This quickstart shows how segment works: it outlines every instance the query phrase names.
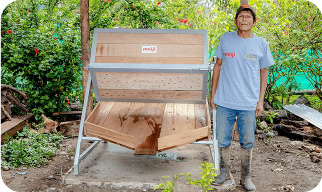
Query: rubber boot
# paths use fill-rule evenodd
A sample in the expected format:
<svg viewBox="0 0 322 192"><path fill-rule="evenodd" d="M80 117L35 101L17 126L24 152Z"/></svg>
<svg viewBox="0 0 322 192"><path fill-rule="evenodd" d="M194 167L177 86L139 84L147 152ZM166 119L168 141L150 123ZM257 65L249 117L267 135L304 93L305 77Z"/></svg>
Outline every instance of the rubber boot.
<svg viewBox="0 0 322 192"><path fill-rule="evenodd" d="M222 185L225 181L229 179L231 174L230 171L230 145L229 147L221 148L219 148L220 162L220 169L221 173L217 176L215 178L214 184L218 185Z"/></svg>
<svg viewBox="0 0 322 192"><path fill-rule="evenodd" d="M247 191L254 191L256 190L256 186L253 183L250 178L251 174L251 167L252 153L252 149L245 149L241 148L240 150L241 154L241 178L240 182Z"/></svg>

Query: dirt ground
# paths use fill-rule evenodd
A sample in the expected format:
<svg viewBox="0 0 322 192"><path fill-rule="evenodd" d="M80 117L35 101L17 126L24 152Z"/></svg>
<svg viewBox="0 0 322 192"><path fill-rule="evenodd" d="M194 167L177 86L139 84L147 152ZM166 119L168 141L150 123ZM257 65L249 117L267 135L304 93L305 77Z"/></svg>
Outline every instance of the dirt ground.
<svg viewBox="0 0 322 192"><path fill-rule="evenodd" d="M292 141L286 137L282 136L277 136L271 139L267 143L267 138L263 132L256 133L256 140L254 149L252 179L257 187L257 191L263 192L270 191L290 191L303 192L311 190L317 186L321 179L322 174L321 161L317 160L313 162L308 152L304 150L302 146L308 146L313 145L305 141L301 142L297 141ZM6 170L1 170L3 182L11 189L18 192L45 191L81 192L86 191L114 191L134 191L125 189L114 189L109 186L100 186L74 185L66 185L62 183L62 176L72 167L74 156L71 151L75 152L77 137L64 140L59 151L49 164L39 168L23 168ZM239 143L233 141L232 148L232 173L238 183L240 177L239 164ZM236 189L230 191L246 191L238 184Z"/></svg>

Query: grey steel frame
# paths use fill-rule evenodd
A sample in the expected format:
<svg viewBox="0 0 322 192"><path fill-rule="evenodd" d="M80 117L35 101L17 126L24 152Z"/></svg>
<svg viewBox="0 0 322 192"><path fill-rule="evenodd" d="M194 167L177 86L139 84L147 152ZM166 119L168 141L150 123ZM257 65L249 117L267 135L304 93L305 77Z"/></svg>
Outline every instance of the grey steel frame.
<svg viewBox="0 0 322 192"><path fill-rule="evenodd" d="M85 137L83 134L84 128L84 124L87 108L88 100L91 84L93 82L94 91L98 101L106 101L110 100L117 101L125 101L148 102L178 102L205 103L207 95L207 81L209 69L211 72L211 77L213 76L212 71L213 65L209 66L207 60L204 61L204 65L194 65L194 67L189 66L180 64L181 69L172 68L177 65L158 65L153 65L154 69L150 69L151 65L147 64L139 64L134 67L127 64L122 64L100 63L101 66L97 65L94 63L96 52L95 47L97 43L97 33L106 32L113 32L117 33L124 32L131 33L135 32L140 33L187 33L196 34L196 32L204 35L204 42L207 42L207 32L202 30L161 30L157 29L153 30L149 29L94 29L94 37L92 47L91 59L91 63L89 66L90 74L88 78L87 87L85 92L85 96L83 105L83 109L82 113L76 150L74 162L74 169L73 173L78 176L79 172L79 165L82 160L98 145L101 139L94 137ZM99 71L120 72L144 72L183 73L203 73L204 75L203 93L201 101L191 101L169 100L153 100L125 99L120 99L114 98L110 99L100 98L99 99L97 90L98 90L95 73L95 72ZM213 124L213 136L212 140L208 141L202 141L194 142L194 144L198 144L209 145L212 157L215 167L218 173L219 168L218 145L216 138L216 112L214 109L212 112ZM80 153L82 141L86 140L94 141L95 142L82 153ZM209 47L204 47L204 58L208 58L208 48ZM213 146L213 150L211 150L211 145ZM119 68L115 68L116 65ZM208 44L204 43L205 46Z"/></svg>

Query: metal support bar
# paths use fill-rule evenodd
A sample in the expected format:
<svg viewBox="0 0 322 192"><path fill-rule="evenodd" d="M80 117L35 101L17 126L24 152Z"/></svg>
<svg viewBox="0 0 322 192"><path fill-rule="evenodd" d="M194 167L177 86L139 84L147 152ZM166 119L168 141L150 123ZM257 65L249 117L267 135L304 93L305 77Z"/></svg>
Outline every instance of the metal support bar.
<svg viewBox="0 0 322 192"><path fill-rule="evenodd" d="M92 151L95 146L99 143L100 139L92 137L83 137L84 123L86 115L88 102L89 95L91 82L91 75L89 75L86 89L83 106L82 114L80 124L79 133L75 155L74 164L74 174L77 175L79 174L79 164L82 159L85 158L88 153ZM95 140L95 142L87 149L80 155L81 145L82 140Z"/></svg>
<svg viewBox="0 0 322 192"><path fill-rule="evenodd" d="M96 141L89 147L81 154L79 159L80 161L86 157L99 143L101 140L97 140L99 141Z"/></svg>

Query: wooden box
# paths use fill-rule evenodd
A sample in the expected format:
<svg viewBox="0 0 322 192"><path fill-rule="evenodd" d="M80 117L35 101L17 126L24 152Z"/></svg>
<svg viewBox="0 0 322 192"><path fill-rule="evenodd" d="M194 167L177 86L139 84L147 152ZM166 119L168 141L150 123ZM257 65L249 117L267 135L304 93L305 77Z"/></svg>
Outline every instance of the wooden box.
<svg viewBox="0 0 322 192"><path fill-rule="evenodd" d="M91 61L89 68L94 88L95 96L99 103L84 123L84 132L86 136L96 137L133 149L135 154L156 154L157 151L161 151L193 142L197 140L208 139L210 134L210 119L208 106L206 101L208 78L208 52L207 33L203 30L173 30L131 29L95 29L92 46Z"/></svg>

